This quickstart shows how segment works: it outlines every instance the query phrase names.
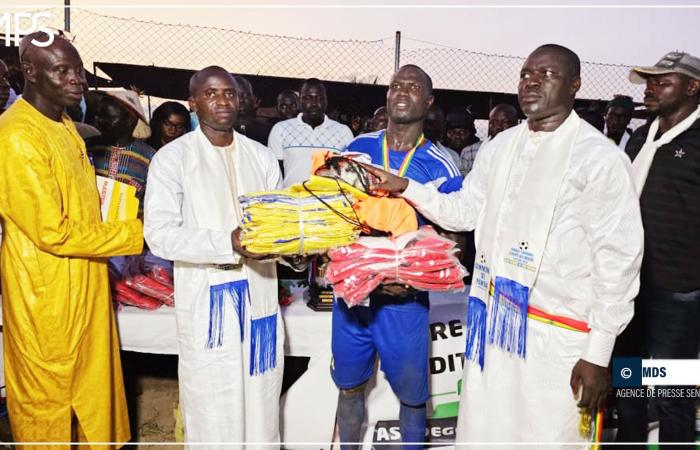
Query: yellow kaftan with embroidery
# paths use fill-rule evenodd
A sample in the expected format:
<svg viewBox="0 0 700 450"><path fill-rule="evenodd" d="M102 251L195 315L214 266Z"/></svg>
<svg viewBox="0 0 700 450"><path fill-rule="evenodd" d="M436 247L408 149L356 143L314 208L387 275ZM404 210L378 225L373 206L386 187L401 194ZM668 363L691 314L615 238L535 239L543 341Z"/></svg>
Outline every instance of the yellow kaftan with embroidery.
<svg viewBox="0 0 700 450"><path fill-rule="evenodd" d="M14 441L40 441L70 442L74 413L84 437L93 442L112 442L129 440L129 428L120 360L118 338L109 289L106 256L139 254L143 244L141 221L102 223L94 172L86 155L84 144L70 119L65 114L60 122L52 121L21 98L0 117L0 214L3 230L1 270L3 313L4 356L9 413Z"/></svg>

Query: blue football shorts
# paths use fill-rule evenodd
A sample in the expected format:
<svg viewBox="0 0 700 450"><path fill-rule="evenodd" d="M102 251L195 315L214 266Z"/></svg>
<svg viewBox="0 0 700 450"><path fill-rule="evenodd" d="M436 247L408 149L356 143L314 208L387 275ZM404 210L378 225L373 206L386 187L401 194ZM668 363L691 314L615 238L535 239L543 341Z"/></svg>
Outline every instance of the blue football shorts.
<svg viewBox="0 0 700 450"><path fill-rule="evenodd" d="M429 374L428 365L430 336L428 314L429 308L427 294L419 293L415 298L399 299L388 296L373 296L369 306L356 306L350 309L341 298L334 301L332 324L332 354L331 375L338 388L347 389L354 388L368 381L373 374L376 356L379 355L380 366L394 392L402 403L410 405L421 405L429 399L428 382Z"/></svg>

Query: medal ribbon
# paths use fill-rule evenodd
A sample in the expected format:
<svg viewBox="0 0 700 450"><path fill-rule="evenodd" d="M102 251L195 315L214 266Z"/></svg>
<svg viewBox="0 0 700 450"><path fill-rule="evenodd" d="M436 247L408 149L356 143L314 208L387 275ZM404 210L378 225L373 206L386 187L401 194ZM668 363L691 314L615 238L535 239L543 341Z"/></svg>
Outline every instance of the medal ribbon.
<svg viewBox="0 0 700 450"><path fill-rule="evenodd" d="M423 133L421 133L418 138L414 147L410 149L404 157L397 174L402 177L404 176L414 156L417 149L424 144L425 140ZM388 142L385 131L382 142L382 159L383 167L386 172L390 172L390 162Z"/></svg>

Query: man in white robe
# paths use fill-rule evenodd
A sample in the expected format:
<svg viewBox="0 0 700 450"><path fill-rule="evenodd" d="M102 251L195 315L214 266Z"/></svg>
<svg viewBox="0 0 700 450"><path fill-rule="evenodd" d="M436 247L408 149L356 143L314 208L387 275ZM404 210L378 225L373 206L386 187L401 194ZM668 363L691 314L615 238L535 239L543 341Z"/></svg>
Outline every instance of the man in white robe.
<svg viewBox="0 0 700 450"><path fill-rule="evenodd" d="M456 231L476 229L477 256L467 315L467 348L456 441L460 443L475 442L520 443L571 443L591 441L590 434L582 435L579 425L582 409L593 415L603 406L609 383L607 368L615 339L632 318L634 298L639 288L639 272L643 248L643 229L628 159L606 137L578 117L573 110L574 98L581 84L579 58L571 50L552 44L537 48L526 60L521 71L518 99L528 121L500 133L480 151L474 167L458 192L442 195L433 188L375 170L383 181L375 188L400 194L417 207L426 217L447 229Z"/></svg>
<svg viewBox="0 0 700 450"><path fill-rule="evenodd" d="M152 253L175 262L175 305L178 335L180 400L187 442L245 442L250 443L280 442L278 416L283 364L283 326L278 309L275 264L259 261L264 256L250 254L241 246L238 227L241 215L237 197L251 192L277 189L281 178L276 158L269 149L235 132L233 128L238 106L235 81L231 75L220 67L209 67L195 74L190 81L190 107L198 116L200 127L162 147L151 162L145 199L145 236Z"/></svg>

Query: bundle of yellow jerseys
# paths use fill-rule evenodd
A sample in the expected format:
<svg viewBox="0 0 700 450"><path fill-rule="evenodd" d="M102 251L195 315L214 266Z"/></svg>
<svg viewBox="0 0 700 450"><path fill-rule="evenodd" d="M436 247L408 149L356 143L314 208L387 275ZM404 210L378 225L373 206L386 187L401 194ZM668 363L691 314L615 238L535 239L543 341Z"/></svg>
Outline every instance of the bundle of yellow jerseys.
<svg viewBox="0 0 700 450"><path fill-rule="evenodd" d="M307 184L312 193L300 185L295 185L283 190L255 193L239 198L243 210L241 243L250 253L288 255L323 253L329 249L349 244L358 239L360 228L356 223L356 215L352 208L353 197L347 192L343 193L339 188L333 189L327 186L320 191Z"/></svg>

